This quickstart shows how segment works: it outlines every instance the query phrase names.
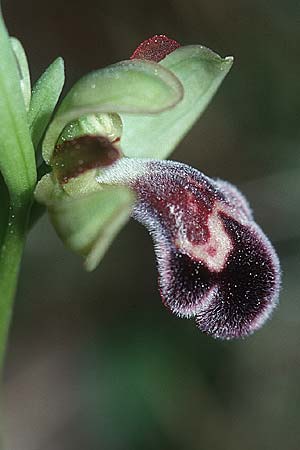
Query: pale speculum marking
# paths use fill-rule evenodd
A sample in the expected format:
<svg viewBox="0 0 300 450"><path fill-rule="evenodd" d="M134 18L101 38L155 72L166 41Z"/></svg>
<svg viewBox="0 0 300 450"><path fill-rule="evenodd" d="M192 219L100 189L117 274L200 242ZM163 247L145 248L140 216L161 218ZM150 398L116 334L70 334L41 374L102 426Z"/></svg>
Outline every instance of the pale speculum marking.
<svg viewBox="0 0 300 450"><path fill-rule="evenodd" d="M209 235L205 243L195 244L188 239L187 234L183 231L185 226L179 227L179 232L175 240L175 244L178 249L179 250L186 254L194 260L202 263L210 270L214 272L221 272L225 266L230 253L233 249L233 244L225 229L219 214L220 212L224 212L224 206L220 205L220 203L216 201L211 212L208 217L207 222L207 226L209 233ZM225 214L229 214L227 210Z"/></svg>

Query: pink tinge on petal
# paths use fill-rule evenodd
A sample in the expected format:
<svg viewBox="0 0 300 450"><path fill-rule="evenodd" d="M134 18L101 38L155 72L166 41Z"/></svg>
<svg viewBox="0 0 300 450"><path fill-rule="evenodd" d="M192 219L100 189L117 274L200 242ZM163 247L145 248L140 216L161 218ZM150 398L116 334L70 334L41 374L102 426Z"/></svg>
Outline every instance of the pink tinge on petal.
<svg viewBox="0 0 300 450"><path fill-rule="evenodd" d="M143 59L158 62L165 58L169 54L181 46L177 41L173 40L164 35L156 35L144 41L139 45L130 58L131 59Z"/></svg>

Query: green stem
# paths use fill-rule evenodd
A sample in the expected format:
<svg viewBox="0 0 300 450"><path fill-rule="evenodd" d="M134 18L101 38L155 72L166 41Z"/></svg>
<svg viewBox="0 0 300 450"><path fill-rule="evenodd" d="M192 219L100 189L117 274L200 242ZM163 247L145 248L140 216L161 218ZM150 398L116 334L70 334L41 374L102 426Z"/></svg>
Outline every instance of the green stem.
<svg viewBox="0 0 300 450"><path fill-rule="evenodd" d="M28 201L25 205L19 206L18 205L10 206L8 223L1 250L0 257L0 373L2 372L9 328L11 320L14 296L15 293L21 259L26 237L27 221L29 208Z"/></svg>

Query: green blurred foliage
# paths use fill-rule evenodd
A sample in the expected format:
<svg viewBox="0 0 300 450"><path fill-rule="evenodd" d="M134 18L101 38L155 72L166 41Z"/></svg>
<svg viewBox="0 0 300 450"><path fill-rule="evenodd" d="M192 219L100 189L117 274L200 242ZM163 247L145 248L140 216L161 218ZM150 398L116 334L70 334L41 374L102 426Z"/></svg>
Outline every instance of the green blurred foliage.
<svg viewBox="0 0 300 450"><path fill-rule="evenodd" d="M244 341L220 342L202 335L192 321L176 319L162 306L157 289L155 262L151 240L143 228L132 221L120 234L97 270L90 275L83 271L80 259L69 253L58 240L45 218L30 236L25 255L15 313L6 377L5 401L8 414L6 425L8 447L17 450L81 450L85 448L91 450L254 450L298 450L300 446L300 358L299 354L300 338L299 267L300 263L299 188L300 165L299 128L300 93L298 60L300 3L294 0L280 1L249 0L225 2L202 0L179 0L140 2L133 0L101 3L95 0L42 3L35 1L7 0L2 2L9 32L21 40L28 54L34 80L59 53L65 57L68 87L87 72L128 57L139 42L156 33L164 33L184 44L201 43L223 55L234 54L235 64L217 95L200 121L178 147L172 158L191 164L211 176L216 176L237 184L249 199L257 220L277 248L283 268L283 282L280 306L263 329Z"/></svg>

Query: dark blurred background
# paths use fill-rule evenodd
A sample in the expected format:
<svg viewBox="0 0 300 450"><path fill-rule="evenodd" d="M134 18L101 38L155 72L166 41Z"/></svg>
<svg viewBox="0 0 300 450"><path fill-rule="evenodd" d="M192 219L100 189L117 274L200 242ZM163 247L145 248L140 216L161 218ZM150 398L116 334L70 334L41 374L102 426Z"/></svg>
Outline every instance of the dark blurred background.
<svg viewBox="0 0 300 450"><path fill-rule="evenodd" d="M90 274L83 271L81 260L63 247L45 217L30 236L24 258L13 323L5 378L6 448L12 450L254 450L300 450L300 310L299 293L300 233L299 218L300 170L299 133L300 90L299 75L300 6L299 0L230 0L226 2L207 0L96 1L56 0L45 2L34 0L6 0L1 3L9 31L23 42L29 58L33 81L58 54L66 59L67 87L87 72L128 57L140 41L156 33L164 33L184 44L203 44L223 55L235 55L235 65L202 118L176 150L171 158L191 164L209 175L226 179L236 184L248 196L258 222L273 242L280 256L283 270L283 282L280 306L263 329L244 341L220 342L201 334L191 321L177 319L162 306L158 292L153 247L147 231L131 221L117 238L98 269Z"/></svg>

